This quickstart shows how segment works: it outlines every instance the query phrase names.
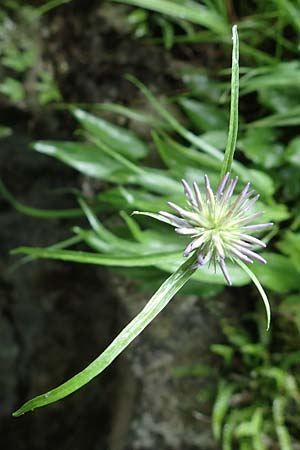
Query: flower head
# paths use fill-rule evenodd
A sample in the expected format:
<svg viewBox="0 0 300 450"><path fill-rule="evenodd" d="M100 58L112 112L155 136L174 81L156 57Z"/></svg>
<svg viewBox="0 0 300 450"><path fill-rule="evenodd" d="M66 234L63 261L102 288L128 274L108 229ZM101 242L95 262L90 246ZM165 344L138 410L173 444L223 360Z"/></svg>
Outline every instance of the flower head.
<svg viewBox="0 0 300 450"><path fill-rule="evenodd" d="M174 226L177 233L183 235L190 236L192 240L182 254L186 257L197 251L197 267L201 267L206 263L218 264L228 284L231 285L231 280L224 260L228 259L237 262L244 262L252 264L254 259L266 265L266 260L252 249L253 245L266 247L265 243L251 234L272 226L272 223L253 224L252 221L261 216L263 212L250 213L250 210L259 197L250 187L248 182L237 197L233 196L238 180L238 176L230 180L228 172L222 180L215 195L212 190L208 178L205 174L205 194L203 198L197 184L193 182L193 190L184 179L182 182L187 199L187 207L183 208L171 202L167 203L178 215L162 211L158 212L160 219Z"/></svg>

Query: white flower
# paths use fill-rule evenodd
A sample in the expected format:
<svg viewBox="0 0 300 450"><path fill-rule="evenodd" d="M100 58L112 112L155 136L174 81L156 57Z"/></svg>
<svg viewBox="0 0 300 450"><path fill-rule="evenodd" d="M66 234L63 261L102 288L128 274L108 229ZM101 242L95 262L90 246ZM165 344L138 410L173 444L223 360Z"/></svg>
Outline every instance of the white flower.
<svg viewBox="0 0 300 450"><path fill-rule="evenodd" d="M254 259L266 265L266 260L251 249L254 244L262 247L266 247L265 243L251 234L272 226L273 223L251 224L252 221L262 215L262 212L250 213L251 208L260 196L250 189L250 183L247 184L238 196L234 198L233 194L239 177L229 180L229 173L227 173L221 182L215 195L211 189L208 177L205 174L205 195L203 199L197 184L193 182L193 191L186 181L182 180L185 194L187 198L187 205L185 209L171 202L167 204L178 214L176 215L161 210L157 218L174 226L178 234L190 236L192 240L184 251L183 256L188 256L193 252L197 252L197 268L206 263L218 264L228 284L231 285L231 280L225 262L227 258L235 262L240 261L252 264Z"/></svg>

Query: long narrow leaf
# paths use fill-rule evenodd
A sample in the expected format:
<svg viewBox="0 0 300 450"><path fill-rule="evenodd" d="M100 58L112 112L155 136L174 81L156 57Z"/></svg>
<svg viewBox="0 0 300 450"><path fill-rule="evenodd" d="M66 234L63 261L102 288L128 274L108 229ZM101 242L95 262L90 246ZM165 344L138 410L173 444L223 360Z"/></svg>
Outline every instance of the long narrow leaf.
<svg viewBox="0 0 300 450"><path fill-rule="evenodd" d="M26 254L41 258L54 259L73 262L108 266L131 267L144 267L156 265L158 261L161 263L170 263L180 258L179 252L157 253L153 253L142 255L127 256L115 254L100 254L80 251L64 250L57 250L49 248L24 247L20 247L10 252L13 254Z"/></svg>
<svg viewBox="0 0 300 450"><path fill-rule="evenodd" d="M273 402L273 416L275 424L276 430L277 435L281 450L292 450L292 446L291 437L287 428L284 421L286 402L287 399L283 397L276 397Z"/></svg>
<svg viewBox="0 0 300 450"><path fill-rule="evenodd" d="M152 297L141 312L129 323L106 349L101 355L82 371L61 385L42 395L40 395L27 402L12 415L19 416L35 409L55 402L71 394L86 384L103 371L106 367L110 365L113 361L153 320L164 308L189 279L195 271L191 267L195 261L195 257L193 256L178 268L176 272L169 277Z"/></svg>
<svg viewBox="0 0 300 450"><path fill-rule="evenodd" d="M221 440L222 428L225 416L229 408L230 404L230 400L234 391L234 385L228 384L223 380L219 384L218 394L214 404L212 415L212 424L213 434L216 439Z"/></svg>
<svg viewBox="0 0 300 450"><path fill-rule="evenodd" d="M124 3L151 10L160 13L168 15L176 19L183 19L203 26L221 35L226 35L228 28L226 21L221 16L217 14L215 10L211 10L202 5L199 5L195 3L187 3L186 5L175 2L171 0L112 0L113 2Z"/></svg>
<svg viewBox="0 0 300 450"><path fill-rule="evenodd" d="M16 200L12 194L8 191L6 187L0 179L0 195L7 201L17 210L22 213L26 215L43 219L71 218L78 217L82 216L83 214L82 210L78 208L79 209L66 209L56 210L40 209L27 206L22 204Z"/></svg>
<svg viewBox="0 0 300 450"><path fill-rule="evenodd" d="M238 109L239 87L239 43L237 30L237 26L235 25L232 30L233 47L232 52L232 64L231 87L231 97L230 112L229 129L227 143L224 158L222 165L220 177L222 180L226 173L231 171L236 144L237 139L238 127Z"/></svg>
<svg viewBox="0 0 300 450"><path fill-rule="evenodd" d="M97 139L99 143L105 144L127 158L135 160L145 157L148 153L148 149L145 143L132 132L124 128L111 123L101 118L86 112L86 111L79 109L74 109L73 114L86 131Z"/></svg>

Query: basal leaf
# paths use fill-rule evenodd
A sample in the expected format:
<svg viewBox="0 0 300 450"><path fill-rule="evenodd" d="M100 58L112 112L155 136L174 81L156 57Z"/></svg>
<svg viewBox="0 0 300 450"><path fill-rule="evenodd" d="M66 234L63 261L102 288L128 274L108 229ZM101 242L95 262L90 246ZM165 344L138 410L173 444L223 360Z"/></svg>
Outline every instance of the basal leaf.
<svg viewBox="0 0 300 450"><path fill-rule="evenodd" d="M125 128L115 125L107 121L80 109L74 109L73 113L80 123L88 132L93 134L99 141L105 144L126 157L134 160L142 158L147 155L148 151L146 144L133 133Z"/></svg>
<svg viewBox="0 0 300 450"><path fill-rule="evenodd" d="M113 174L120 171L124 171L124 166L117 161L114 160L98 149L95 145L81 142L44 141L40 141L33 144L34 150L47 155L52 156L67 164L82 173L88 176L105 180L109 180L113 178Z"/></svg>

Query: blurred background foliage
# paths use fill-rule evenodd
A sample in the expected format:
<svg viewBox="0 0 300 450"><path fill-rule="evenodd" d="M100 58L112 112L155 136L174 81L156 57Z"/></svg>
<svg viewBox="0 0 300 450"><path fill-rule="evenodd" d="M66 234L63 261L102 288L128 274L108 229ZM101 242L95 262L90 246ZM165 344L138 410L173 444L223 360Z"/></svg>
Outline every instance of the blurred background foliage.
<svg viewBox="0 0 300 450"><path fill-rule="evenodd" d="M149 47L161 47L171 60L172 81L165 91L156 92L150 80L130 76L124 81L130 92L139 92L139 102L90 101L66 95L60 87L63 75L68 73L68 62L44 45L59 9L76 7L76 1L25 2L14 0L4 0L0 7L1 100L8 111L12 109L28 113L36 122L47 111L64 118L68 131L61 140L40 139L41 133L33 133L32 159L35 151L55 158L82 174L81 186L63 186L58 195L71 195L74 199L74 209L44 210L20 203L5 186L6 180L1 180L0 191L3 197L22 213L44 218L69 218L65 240L45 248L22 247L16 251L27 255L15 263L14 269L38 257L112 266L118 275L135 281L136 288L152 292L182 261L181 253L186 243L184 237L170 233L167 226L131 216L133 210L157 211L166 208L166 201L182 202L180 178L203 183L204 173L216 184L226 140L229 114L231 31L232 23L238 24L240 40L240 126L234 171L243 183L249 181L261 195L259 207L265 211L265 221L274 221L274 228L266 237L268 266L254 265L253 270L269 293L273 314L272 331L265 333L262 311L256 309L256 296L251 287L241 290L230 289L230 295L248 305L239 323L222 322L224 339L211 347L219 366L208 369L214 372L212 389L199 396L199 409L208 404L212 405L212 427L215 438L224 449L259 450L267 449L296 450L300 447L300 352L300 215L299 210L300 188L300 67L299 58L300 0L278 0L252 1L115 0L99 2L99 14L143 50L146 58ZM206 267L197 272L183 292L207 298L222 292L225 287L222 277ZM244 286L250 281L237 267L230 267L234 286ZM174 375L188 377L205 376L205 369L179 368ZM3 139L14 133L14 125L2 116L0 134Z"/></svg>

